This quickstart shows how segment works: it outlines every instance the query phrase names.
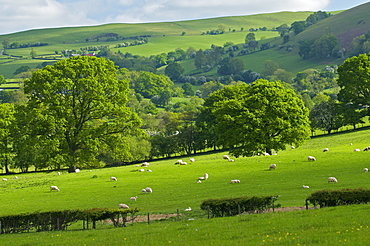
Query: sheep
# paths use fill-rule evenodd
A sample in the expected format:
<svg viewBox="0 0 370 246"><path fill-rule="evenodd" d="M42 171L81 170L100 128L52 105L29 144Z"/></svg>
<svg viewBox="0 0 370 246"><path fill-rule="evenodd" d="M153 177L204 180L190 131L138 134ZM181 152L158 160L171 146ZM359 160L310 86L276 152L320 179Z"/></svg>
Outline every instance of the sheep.
<svg viewBox="0 0 370 246"><path fill-rule="evenodd" d="M205 180L205 177L198 177L198 180Z"/></svg>
<svg viewBox="0 0 370 246"><path fill-rule="evenodd" d="M142 165L135 165L135 167L140 167Z"/></svg>
<svg viewBox="0 0 370 246"><path fill-rule="evenodd" d="M276 168L276 164L272 164L269 166L269 170L275 170Z"/></svg>
<svg viewBox="0 0 370 246"><path fill-rule="evenodd" d="M227 155L223 155L223 159L225 159L229 160L231 158Z"/></svg>
<svg viewBox="0 0 370 246"><path fill-rule="evenodd" d="M338 182L336 178L334 177L329 177L328 179L328 183L332 182L337 183Z"/></svg>
<svg viewBox="0 0 370 246"><path fill-rule="evenodd" d="M146 189L142 189L142 193L146 193L145 194L147 193Z"/></svg>
<svg viewBox="0 0 370 246"><path fill-rule="evenodd" d="M16 179L19 179L18 176L13 177Z"/></svg>
<svg viewBox="0 0 370 246"><path fill-rule="evenodd" d="M295 147L293 146L291 146L291 149L295 149Z"/></svg>
<svg viewBox="0 0 370 246"><path fill-rule="evenodd" d="M56 186L50 186L50 191L57 190L55 191L60 191L58 187Z"/></svg>
<svg viewBox="0 0 370 246"><path fill-rule="evenodd" d="M209 177L209 174L207 173L206 174L205 172L204 177L206 181Z"/></svg>
<svg viewBox="0 0 370 246"><path fill-rule="evenodd" d="M191 207L188 207L188 208L183 211L192 211Z"/></svg>
<svg viewBox="0 0 370 246"><path fill-rule="evenodd" d="M316 158L312 156L308 156L308 161L316 161Z"/></svg>
<svg viewBox="0 0 370 246"><path fill-rule="evenodd" d="M368 168L364 168L363 170L364 172L368 172Z"/></svg>
<svg viewBox="0 0 370 246"><path fill-rule="evenodd" d="M228 159L228 161L233 162L235 160L231 159Z"/></svg>
<svg viewBox="0 0 370 246"><path fill-rule="evenodd" d="M308 189L309 187L310 186L303 185L302 188L304 189Z"/></svg>
<svg viewBox="0 0 370 246"><path fill-rule="evenodd" d="M130 197L130 201L136 201L138 197L139 196L134 196L136 197Z"/></svg>
<svg viewBox="0 0 370 246"><path fill-rule="evenodd" d="M369 151L370 150L370 146L366 147L365 147L363 151Z"/></svg>
<svg viewBox="0 0 370 246"><path fill-rule="evenodd" d="M360 150L361 149L358 148L354 149L354 152L360 152Z"/></svg>
<svg viewBox="0 0 370 246"><path fill-rule="evenodd" d="M145 162L140 165L143 167L148 167L150 164L147 162Z"/></svg>
<svg viewBox="0 0 370 246"><path fill-rule="evenodd" d="M75 169L75 173L79 173L80 171L80 169Z"/></svg>
<svg viewBox="0 0 370 246"><path fill-rule="evenodd" d="M180 160L178 160L174 163L176 164L174 165L182 163L184 161Z"/></svg>
<svg viewBox="0 0 370 246"><path fill-rule="evenodd" d="M195 163L195 159L193 158L188 159L193 163L194 161Z"/></svg>
<svg viewBox="0 0 370 246"><path fill-rule="evenodd" d="M240 183L240 180L231 180L230 183Z"/></svg>
<svg viewBox="0 0 370 246"><path fill-rule="evenodd" d="M58 176L62 175L61 174L61 172L57 172Z"/></svg>
<svg viewBox="0 0 370 246"><path fill-rule="evenodd" d="M181 162L180 165L187 165L187 162Z"/></svg>
<svg viewBox="0 0 370 246"><path fill-rule="evenodd" d="M270 156L270 154L266 152L262 154L265 156Z"/></svg>
<svg viewBox="0 0 370 246"><path fill-rule="evenodd" d="M115 177L110 177L110 180L113 181L117 181L117 178Z"/></svg>
<svg viewBox="0 0 370 246"><path fill-rule="evenodd" d="M129 209L129 206L126 204L119 204L119 209L122 209L120 208L125 209Z"/></svg>
<svg viewBox="0 0 370 246"><path fill-rule="evenodd" d="M144 172L146 170L144 169L139 169L139 172Z"/></svg>
<svg viewBox="0 0 370 246"><path fill-rule="evenodd" d="M325 148L324 147L323 152L325 152L329 151L329 148Z"/></svg>
<svg viewBox="0 0 370 246"><path fill-rule="evenodd" d="M148 187L147 186L145 190L147 191L145 192L152 193L152 188Z"/></svg>
<svg viewBox="0 0 370 246"><path fill-rule="evenodd" d="M7 179L6 178L2 178L3 181L7 181Z"/></svg>
<svg viewBox="0 0 370 246"><path fill-rule="evenodd" d="M150 169L148 169L147 172L152 172L152 170Z"/></svg>
<svg viewBox="0 0 370 246"><path fill-rule="evenodd" d="M202 183L202 181L200 180L198 180L197 183Z"/></svg>

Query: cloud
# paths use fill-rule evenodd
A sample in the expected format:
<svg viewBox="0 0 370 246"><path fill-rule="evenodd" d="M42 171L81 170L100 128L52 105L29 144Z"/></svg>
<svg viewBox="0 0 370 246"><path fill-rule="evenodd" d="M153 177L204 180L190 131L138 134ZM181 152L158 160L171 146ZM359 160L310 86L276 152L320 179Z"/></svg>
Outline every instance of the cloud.
<svg viewBox="0 0 370 246"><path fill-rule="evenodd" d="M276 12L281 11L316 11L325 9L330 3L330 0L259 0L230 0L226 1L222 0L155 0L15 0L0 0L0 33L8 33L23 30L53 27L71 26L92 25L108 23L133 23L148 22L175 21L226 16L247 15L252 14Z"/></svg>

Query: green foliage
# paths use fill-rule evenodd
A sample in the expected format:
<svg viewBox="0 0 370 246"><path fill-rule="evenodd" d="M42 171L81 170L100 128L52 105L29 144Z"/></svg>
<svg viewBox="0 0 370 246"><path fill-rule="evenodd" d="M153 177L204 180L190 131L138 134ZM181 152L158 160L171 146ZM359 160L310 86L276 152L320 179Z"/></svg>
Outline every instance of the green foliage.
<svg viewBox="0 0 370 246"><path fill-rule="evenodd" d="M166 66L165 71L165 75L167 76L173 81L177 82L182 75L183 75L185 71L179 63L173 62L175 63L170 63L170 64Z"/></svg>
<svg viewBox="0 0 370 246"><path fill-rule="evenodd" d="M321 207L319 208L326 207L339 206L343 205L362 204L366 204L370 202L370 189L357 188L359 189L352 189L332 190L328 190L328 189L317 191L311 194L307 199L309 202L315 206L319 205Z"/></svg>
<svg viewBox="0 0 370 246"><path fill-rule="evenodd" d="M202 210L210 211L212 217L222 217L233 216L238 215L244 213L260 213L268 210L275 207L279 207L280 206L273 203L277 200L278 196L269 196L259 197L253 196L255 197L242 197L232 198L210 199L206 200L202 202L201 206L200 206Z"/></svg>
<svg viewBox="0 0 370 246"><path fill-rule="evenodd" d="M250 86L243 84L227 87L212 94L205 100L204 111L211 114L208 119L215 118L218 144L230 148L230 153L236 156L246 156L255 154L259 152L266 152L270 153L272 149L277 150L284 150L286 144L300 145L309 135L309 129L308 110L301 101L291 89L287 89L279 82L271 82L261 79L256 81Z"/></svg>
<svg viewBox="0 0 370 246"><path fill-rule="evenodd" d="M139 134L140 119L127 107L128 81L118 81L116 77L116 69L111 61L101 58L80 56L60 61L55 64L36 71L30 79L25 81L25 92L30 94L30 100L22 110L26 112L19 118L22 120L33 112L37 112L38 117L32 118L32 123L25 121L21 124L35 133L29 136L34 140L27 143L31 146L44 145L42 138L49 143L47 151L50 161L55 161L72 168L87 166L99 166L103 164L97 159L101 151L108 150L113 154L113 158L119 160L130 154L125 137ZM19 126L18 133L22 134ZM38 125L37 131L33 128ZM44 160L42 165L47 165Z"/></svg>
<svg viewBox="0 0 370 246"><path fill-rule="evenodd" d="M3 103L4 104L0 104L0 166L5 168L5 172L9 174L9 168L11 163L12 163L14 155L12 146L13 142L11 136L10 126L13 124L15 119L14 116L15 109L13 104Z"/></svg>
<svg viewBox="0 0 370 246"><path fill-rule="evenodd" d="M311 124L311 128L312 130L319 129L323 131L327 131L328 135L329 134L334 130L336 130L343 125L343 120L340 108L339 109L340 105L338 104L333 100L331 100L327 101L321 102L315 105L310 112L309 119L310 117Z"/></svg>

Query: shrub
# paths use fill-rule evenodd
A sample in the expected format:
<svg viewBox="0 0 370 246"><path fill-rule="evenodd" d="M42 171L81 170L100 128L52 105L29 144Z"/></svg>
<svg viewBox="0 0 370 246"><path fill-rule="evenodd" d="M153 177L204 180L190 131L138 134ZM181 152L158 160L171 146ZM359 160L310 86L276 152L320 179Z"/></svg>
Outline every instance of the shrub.
<svg viewBox="0 0 370 246"><path fill-rule="evenodd" d="M370 202L370 189L357 188L359 189L350 189L334 190L330 190L324 189L326 190L317 191L312 194L305 200L315 206L319 205L321 209L323 207L339 206L343 205L360 204L365 204Z"/></svg>

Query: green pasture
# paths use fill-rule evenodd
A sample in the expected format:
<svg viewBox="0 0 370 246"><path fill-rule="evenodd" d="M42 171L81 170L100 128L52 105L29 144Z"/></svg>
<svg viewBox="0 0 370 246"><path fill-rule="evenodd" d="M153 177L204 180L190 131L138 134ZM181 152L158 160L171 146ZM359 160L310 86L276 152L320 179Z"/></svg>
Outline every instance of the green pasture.
<svg viewBox="0 0 370 246"><path fill-rule="evenodd" d="M192 156L197 160L192 164L189 160L190 156L150 162L150 166L144 169L151 169L153 172L139 172L140 167L133 165L112 168L92 169L84 169L79 173L70 173L64 172L59 176L56 171L23 174L1 175L8 181L0 181L0 193L1 215L39 211L98 208L116 208L120 202L141 209L140 214L167 214L174 213L178 210L183 214L180 222L154 222L150 225L137 223L133 227L113 229L113 225L99 224L97 230L81 231L82 225L72 226L68 232L30 233L11 235L0 235L2 242L12 245L19 243L30 245L79 245L121 245L125 243L129 245L162 245L170 243L186 245L228 245L224 242L230 242L234 245L244 245L246 239L253 245L260 245L269 242L275 245L325 245L348 242L352 245L360 245L369 240L369 228L367 214L370 208L366 205L290 212L276 212L272 214L246 215L230 218L208 220L206 213L200 210L200 205L203 200L211 198L250 196L279 195L278 203L285 207L300 207L305 205L305 199L313 192L324 189L361 188L370 188L370 174L362 172L364 167L369 167L369 151L354 152L355 147L362 149L369 145L370 130L360 130L347 133L340 133L311 139L301 146L291 150L289 145L285 151L280 151L277 155L234 158L234 162L225 161L222 156L228 152L206 153ZM209 173L209 179L197 184L196 180L205 173ZM188 165L174 165L177 159L188 160ZM141 189L148 187L153 189L153 194L142 194ZM328 183L327 179L331 176L338 178L338 183ZM60 192L48 190L51 185L58 185ZM318 161L310 162L306 159L310 155L315 156ZM268 170L269 164L277 164L276 170ZM241 183L231 184L230 179L240 179ZM190 206L193 210L185 215L184 209ZM130 201L130 196L138 196L137 202ZM109 180L112 175L118 178L117 182ZM310 189L303 189L301 185L309 185ZM329 152L323 152L323 148L329 148Z"/></svg>

